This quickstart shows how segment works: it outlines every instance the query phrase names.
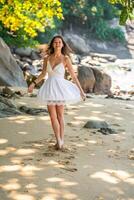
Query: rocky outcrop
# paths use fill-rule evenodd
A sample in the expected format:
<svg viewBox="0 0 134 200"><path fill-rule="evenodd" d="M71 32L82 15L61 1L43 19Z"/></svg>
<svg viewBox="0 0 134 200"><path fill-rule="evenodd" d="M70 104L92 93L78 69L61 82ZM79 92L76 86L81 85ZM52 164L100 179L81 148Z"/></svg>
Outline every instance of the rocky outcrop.
<svg viewBox="0 0 134 200"><path fill-rule="evenodd" d="M78 69L78 78L83 89L85 93L89 93L104 94L110 94L111 82L111 77L107 74L96 68L84 66L79 66Z"/></svg>
<svg viewBox="0 0 134 200"><path fill-rule="evenodd" d="M11 53L9 48L4 41L0 37L0 85L3 86L18 86L27 87L26 81L24 80L24 76L22 71L17 64Z"/></svg>
<svg viewBox="0 0 134 200"><path fill-rule="evenodd" d="M43 52L46 46L47 45L44 45L35 49L33 47L33 49L28 47L24 48L25 47L17 48L12 49L12 51L13 55L16 60L17 63L23 72L25 79L28 85L35 79L36 79L42 70L43 62L44 52ZM38 85L37 87L40 87L42 84L42 80Z"/></svg>
<svg viewBox="0 0 134 200"><path fill-rule="evenodd" d="M17 108L16 106L11 100L1 96L0 94L0 118L1 118L14 115L20 115L21 113Z"/></svg>
<svg viewBox="0 0 134 200"><path fill-rule="evenodd" d="M111 83L111 77L107 74L103 72L102 73L99 69L95 68L92 68L95 78L95 82L94 91L93 89L94 93L99 94L110 94L111 92L110 93Z"/></svg>
<svg viewBox="0 0 134 200"><path fill-rule="evenodd" d="M91 50L90 47L86 41L83 37L78 35L74 33L71 34L70 32L68 33L66 33L65 36L64 36L67 42L74 52L78 54L83 54L81 55L85 54L87 55L90 51Z"/></svg>
<svg viewBox="0 0 134 200"><path fill-rule="evenodd" d="M72 29L71 31L69 30L64 30L64 36L66 40L71 47L75 53L82 55L89 55L90 52L105 54L110 54L115 55L120 59L130 59L134 57L134 53L133 55L134 50L131 49L133 49L133 45L131 44L130 49L128 44L127 46L126 43L119 43L120 42L112 41L103 41L91 38L93 37L89 35L91 34L86 35L85 33L86 32L80 29L81 30L77 31ZM130 41L134 40L133 39L133 36L129 34L129 35L126 36L126 42L128 41L127 37L131 38L128 40ZM132 30L131 33L133 34ZM128 42L130 43L132 42Z"/></svg>
<svg viewBox="0 0 134 200"><path fill-rule="evenodd" d="M92 93L93 91L93 90L95 83L95 77L93 72L91 68L86 66L79 66L78 69L78 78L83 89L85 93Z"/></svg>
<svg viewBox="0 0 134 200"><path fill-rule="evenodd" d="M91 53L90 54L90 55L93 60L96 59L100 61L107 62L115 62L117 58L115 55L107 54Z"/></svg>
<svg viewBox="0 0 134 200"><path fill-rule="evenodd" d="M13 87L1 87L0 90L0 118L12 116L17 115L23 115L25 112L25 114L34 115L39 115L43 113L44 115L48 115L48 111L46 109L40 108L28 107L25 105L17 105L17 101L14 101L14 99L19 99L27 95L21 90L17 90Z"/></svg>

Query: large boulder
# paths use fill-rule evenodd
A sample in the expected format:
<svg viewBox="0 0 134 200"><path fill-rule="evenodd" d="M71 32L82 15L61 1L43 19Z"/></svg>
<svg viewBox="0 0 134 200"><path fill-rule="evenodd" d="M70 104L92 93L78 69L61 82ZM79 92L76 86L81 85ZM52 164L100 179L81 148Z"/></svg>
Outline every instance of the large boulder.
<svg viewBox="0 0 134 200"><path fill-rule="evenodd" d="M16 106L11 100L1 96L0 94L0 118L1 118L14 115L20 115L21 113L17 108Z"/></svg>
<svg viewBox="0 0 134 200"><path fill-rule="evenodd" d="M111 77L107 74L96 68L92 67L84 66L85 65L81 65L79 66L78 67L78 78L83 89L85 93L93 93L91 92L98 94L111 94L110 87L111 89Z"/></svg>
<svg viewBox="0 0 134 200"><path fill-rule="evenodd" d="M84 128L94 129L105 128L109 128L109 126L107 122L103 120L88 120L84 126Z"/></svg>
<svg viewBox="0 0 134 200"><path fill-rule="evenodd" d="M22 71L13 57L8 46L6 44L2 39L1 37L0 40L0 85L3 86L18 86L27 87L27 84L25 80L24 81L24 76Z"/></svg>
<svg viewBox="0 0 134 200"><path fill-rule="evenodd" d="M112 83L111 77L107 74L103 72L96 68L92 68L95 78L96 81L95 82L94 91L93 92L97 94L109 94L112 92L110 91L111 85L111 81Z"/></svg>
<svg viewBox="0 0 134 200"><path fill-rule="evenodd" d="M93 92L93 90L95 83L95 77L91 68L86 66L79 66L78 69L78 78L82 87L84 91L84 92L89 93Z"/></svg>
<svg viewBox="0 0 134 200"><path fill-rule="evenodd" d="M134 31L133 27L134 27L133 22L128 20L127 24L130 23L127 26L129 30L129 32L126 32L126 27L123 27L119 26L119 22L118 19L116 19L110 22L109 20L109 25L112 27L116 28L117 27L121 28L124 33L125 33L125 38L127 42L128 40L128 44L115 41L103 41L95 39L93 39L91 35L85 30L83 30L83 26L75 28L77 27L69 26L72 27L68 30L69 29L64 29L62 35L63 33L64 37L70 46L74 51L76 53L82 55L89 55L90 52L95 53L116 55L117 58L122 59L130 59L134 58L134 51L133 47L134 35Z"/></svg>
<svg viewBox="0 0 134 200"><path fill-rule="evenodd" d="M64 37L65 37L66 40L69 45L73 50L76 54L84 55L88 55L91 49L87 42L86 41L83 37L78 35L74 33L71 34L70 32L68 33L66 33Z"/></svg>

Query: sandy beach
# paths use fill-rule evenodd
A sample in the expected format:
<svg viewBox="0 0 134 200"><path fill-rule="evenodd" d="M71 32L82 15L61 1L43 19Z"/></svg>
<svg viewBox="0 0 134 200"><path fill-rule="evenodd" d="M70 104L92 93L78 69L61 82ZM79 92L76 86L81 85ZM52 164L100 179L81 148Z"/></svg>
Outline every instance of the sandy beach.
<svg viewBox="0 0 134 200"><path fill-rule="evenodd" d="M106 99L105 96L93 96L85 101L65 108L65 146L63 151L56 151L53 146L55 142L48 114L41 114L37 116L28 115L13 116L0 119L0 165L1 163L0 170L0 200L86 200L134 200L134 101L111 99ZM104 135L96 130L83 128L84 124L91 119L105 120L110 126L112 128L116 130L116 134ZM30 107L41 107L36 101L35 97L24 97L15 100L18 105L26 105Z"/></svg>

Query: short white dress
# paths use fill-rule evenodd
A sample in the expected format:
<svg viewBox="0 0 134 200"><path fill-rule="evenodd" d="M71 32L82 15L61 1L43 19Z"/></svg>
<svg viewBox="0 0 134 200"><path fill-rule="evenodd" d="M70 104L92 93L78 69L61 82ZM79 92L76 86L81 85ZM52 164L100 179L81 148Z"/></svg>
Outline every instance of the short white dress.
<svg viewBox="0 0 134 200"><path fill-rule="evenodd" d="M76 84L72 83L72 82L67 80L64 78L65 72L65 68L63 63L62 62L58 64L52 69L50 62L48 60L47 65L47 69L48 77L39 90L37 96L38 101L45 104L49 105L51 104L56 105L60 105L71 104L76 103L82 100L81 98L80 91Z"/></svg>

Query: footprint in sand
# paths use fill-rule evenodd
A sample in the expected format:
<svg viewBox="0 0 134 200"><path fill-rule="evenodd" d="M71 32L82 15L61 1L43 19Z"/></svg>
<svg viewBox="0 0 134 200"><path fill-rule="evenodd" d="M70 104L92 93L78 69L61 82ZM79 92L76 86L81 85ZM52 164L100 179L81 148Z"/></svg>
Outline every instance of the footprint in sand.
<svg viewBox="0 0 134 200"><path fill-rule="evenodd" d="M58 163L63 165L67 165L71 163L70 162L69 160L59 160Z"/></svg>
<svg viewBox="0 0 134 200"><path fill-rule="evenodd" d="M61 167L61 169L63 169L67 171L74 172L78 171L78 169L76 168L65 167L67 168L63 167Z"/></svg>
<svg viewBox="0 0 134 200"><path fill-rule="evenodd" d="M34 159L31 157L27 157L29 158L24 158L23 161L30 161Z"/></svg>
<svg viewBox="0 0 134 200"><path fill-rule="evenodd" d="M41 155L48 157L50 157L54 156L54 153L53 152L45 152Z"/></svg>
<svg viewBox="0 0 134 200"><path fill-rule="evenodd" d="M38 162L43 160L41 159L43 158L39 158L35 160L38 161Z"/></svg>
<svg viewBox="0 0 134 200"><path fill-rule="evenodd" d="M128 155L128 159L133 160L134 160L134 149L131 149Z"/></svg>
<svg viewBox="0 0 134 200"><path fill-rule="evenodd" d="M70 159L68 160L73 159L76 157L73 155L69 155L71 156L65 157L65 159Z"/></svg>

